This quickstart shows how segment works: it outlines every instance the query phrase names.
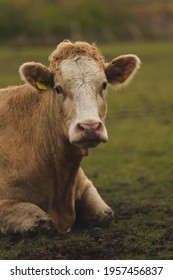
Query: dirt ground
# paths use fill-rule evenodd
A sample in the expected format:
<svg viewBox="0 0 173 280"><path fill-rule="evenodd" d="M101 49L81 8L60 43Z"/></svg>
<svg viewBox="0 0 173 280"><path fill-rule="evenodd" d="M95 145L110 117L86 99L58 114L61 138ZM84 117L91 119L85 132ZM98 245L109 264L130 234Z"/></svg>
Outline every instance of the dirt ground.
<svg viewBox="0 0 173 280"><path fill-rule="evenodd" d="M173 259L173 231L172 224L169 224L163 221L149 223L142 229L140 222L138 223L134 222L134 217L137 215L140 220L145 218L149 214L151 209L147 207L141 208L134 208L132 207L128 209L123 206L119 206L116 210L115 220L112 223L108 228L95 227L88 229L82 228L76 225L72 230L72 232L64 235L60 235L55 233L39 233L32 235L27 235L23 236L19 235L11 235L9 236L1 235L0 248L0 259L17 259L22 260L26 259L43 260L47 259L66 260L89 260L94 259L98 260L125 259ZM168 209L154 209L157 211L163 211L167 216L173 216L173 210L166 208ZM155 231L155 239L151 234ZM164 255L166 250L167 254L163 256L162 251ZM159 234L156 232L156 227ZM139 230L141 226L141 231Z"/></svg>

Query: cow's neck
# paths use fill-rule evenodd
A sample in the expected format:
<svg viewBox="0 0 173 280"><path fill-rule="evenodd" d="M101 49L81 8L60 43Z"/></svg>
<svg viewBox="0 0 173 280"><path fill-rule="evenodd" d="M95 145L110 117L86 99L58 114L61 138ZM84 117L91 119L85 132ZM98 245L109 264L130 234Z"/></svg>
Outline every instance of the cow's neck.
<svg viewBox="0 0 173 280"><path fill-rule="evenodd" d="M58 229L63 232L71 228L75 220L75 188L74 186L76 177L80 164L82 158L78 150L69 143L59 137L58 141L51 144L51 152L53 164L53 170L55 189L55 195L53 203L51 212L50 213L54 220L56 221ZM59 215L56 214L59 213Z"/></svg>
<svg viewBox="0 0 173 280"><path fill-rule="evenodd" d="M61 126L62 121L55 117L55 114L50 113L48 118L49 118L47 125L47 156L51 165L49 168L53 178L54 184L54 192L55 194L53 203L51 213L50 213L54 220L56 220L60 231L63 231L71 227L74 222L75 218L75 188L74 186L77 173L83 156L79 148L73 146L63 134L63 130ZM58 217L56 213L61 213ZM57 116L58 112L56 111Z"/></svg>
<svg viewBox="0 0 173 280"><path fill-rule="evenodd" d="M73 175L77 173L77 172L79 168L82 158L81 154L78 148L75 147L69 143L66 139L62 139L60 136L57 142L58 143L51 143L52 147L51 148L52 154L52 158L54 163L55 171L58 177L58 179L61 178L60 180L66 185L67 184L68 185L71 181L69 177L75 176Z"/></svg>

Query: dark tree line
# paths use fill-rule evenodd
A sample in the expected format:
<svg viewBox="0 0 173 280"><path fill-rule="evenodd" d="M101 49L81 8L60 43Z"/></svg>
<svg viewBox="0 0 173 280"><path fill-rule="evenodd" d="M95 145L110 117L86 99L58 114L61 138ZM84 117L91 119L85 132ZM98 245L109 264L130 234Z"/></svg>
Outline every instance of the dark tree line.
<svg viewBox="0 0 173 280"><path fill-rule="evenodd" d="M170 38L173 36L172 31L172 26L173 22L171 1L158 1L152 0L148 2L147 0L123 0L119 1L115 0L30 0L0 0L0 38L1 42L8 41L19 44L32 43L40 43L51 44L65 38L78 39L83 39L93 41L99 41L110 42L118 40L136 40L158 38L166 36ZM165 27L167 31L165 34Z"/></svg>

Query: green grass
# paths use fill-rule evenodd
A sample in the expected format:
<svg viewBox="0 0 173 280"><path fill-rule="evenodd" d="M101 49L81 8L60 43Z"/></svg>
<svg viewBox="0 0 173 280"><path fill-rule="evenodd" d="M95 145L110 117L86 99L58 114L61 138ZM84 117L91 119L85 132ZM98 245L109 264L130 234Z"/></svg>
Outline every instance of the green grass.
<svg viewBox="0 0 173 280"><path fill-rule="evenodd" d="M95 259L173 259L173 100L172 96L173 92L172 77L173 43L160 43L131 43L102 46L103 52L108 59L121 54L132 53L136 54L141 58L142 64L141 68L134 80L128 87L116 93L109 87L107 126L109 135L109 142L90 151L89 155L82 163L86 173L98 188L102 196L115 210L115 221L110 227L102 230L96 229L92 230L74 228L70 234L58 237L51 237L42 235L34 237L7 237L3 236L0 245L0 259L33 258L68 259ZM18 68L23 62L35 60L48 65L47 58L53 48L19 49L0 49L0 85L4 86L19 83Z"/></svg>

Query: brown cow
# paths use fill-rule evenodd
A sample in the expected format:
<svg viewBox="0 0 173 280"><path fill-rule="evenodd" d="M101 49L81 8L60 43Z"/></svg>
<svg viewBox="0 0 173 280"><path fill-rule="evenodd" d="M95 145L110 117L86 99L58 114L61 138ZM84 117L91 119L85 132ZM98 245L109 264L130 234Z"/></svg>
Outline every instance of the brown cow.
<svg viewBox="0 0 173 280"><path fill-rule="evenodd" d="M91 182L86 176L80 166L82 158L88 154L88 149L97 146L100 142L107 142L107 133L104 123L106 115L106 92L107 82L118 88L127 84L133 77L140 65L140 59L134 55L123 55L113 59L111 63L106 63L96 46L83 42L76 42L64 41L58 45L56 50L49 56L50 64L49 68L39 63L29 62L22 65L19 70L21 78L25 81L24 85L9 87L0 90L0 230L5 233L12 232L22 233L39 229L49 229L54 225L59 232L68 232L74 223L76 216L75 206L77 201L79 202L79 216L85 223L108 221L113 217L113 210L104 202Z"/></svg>

